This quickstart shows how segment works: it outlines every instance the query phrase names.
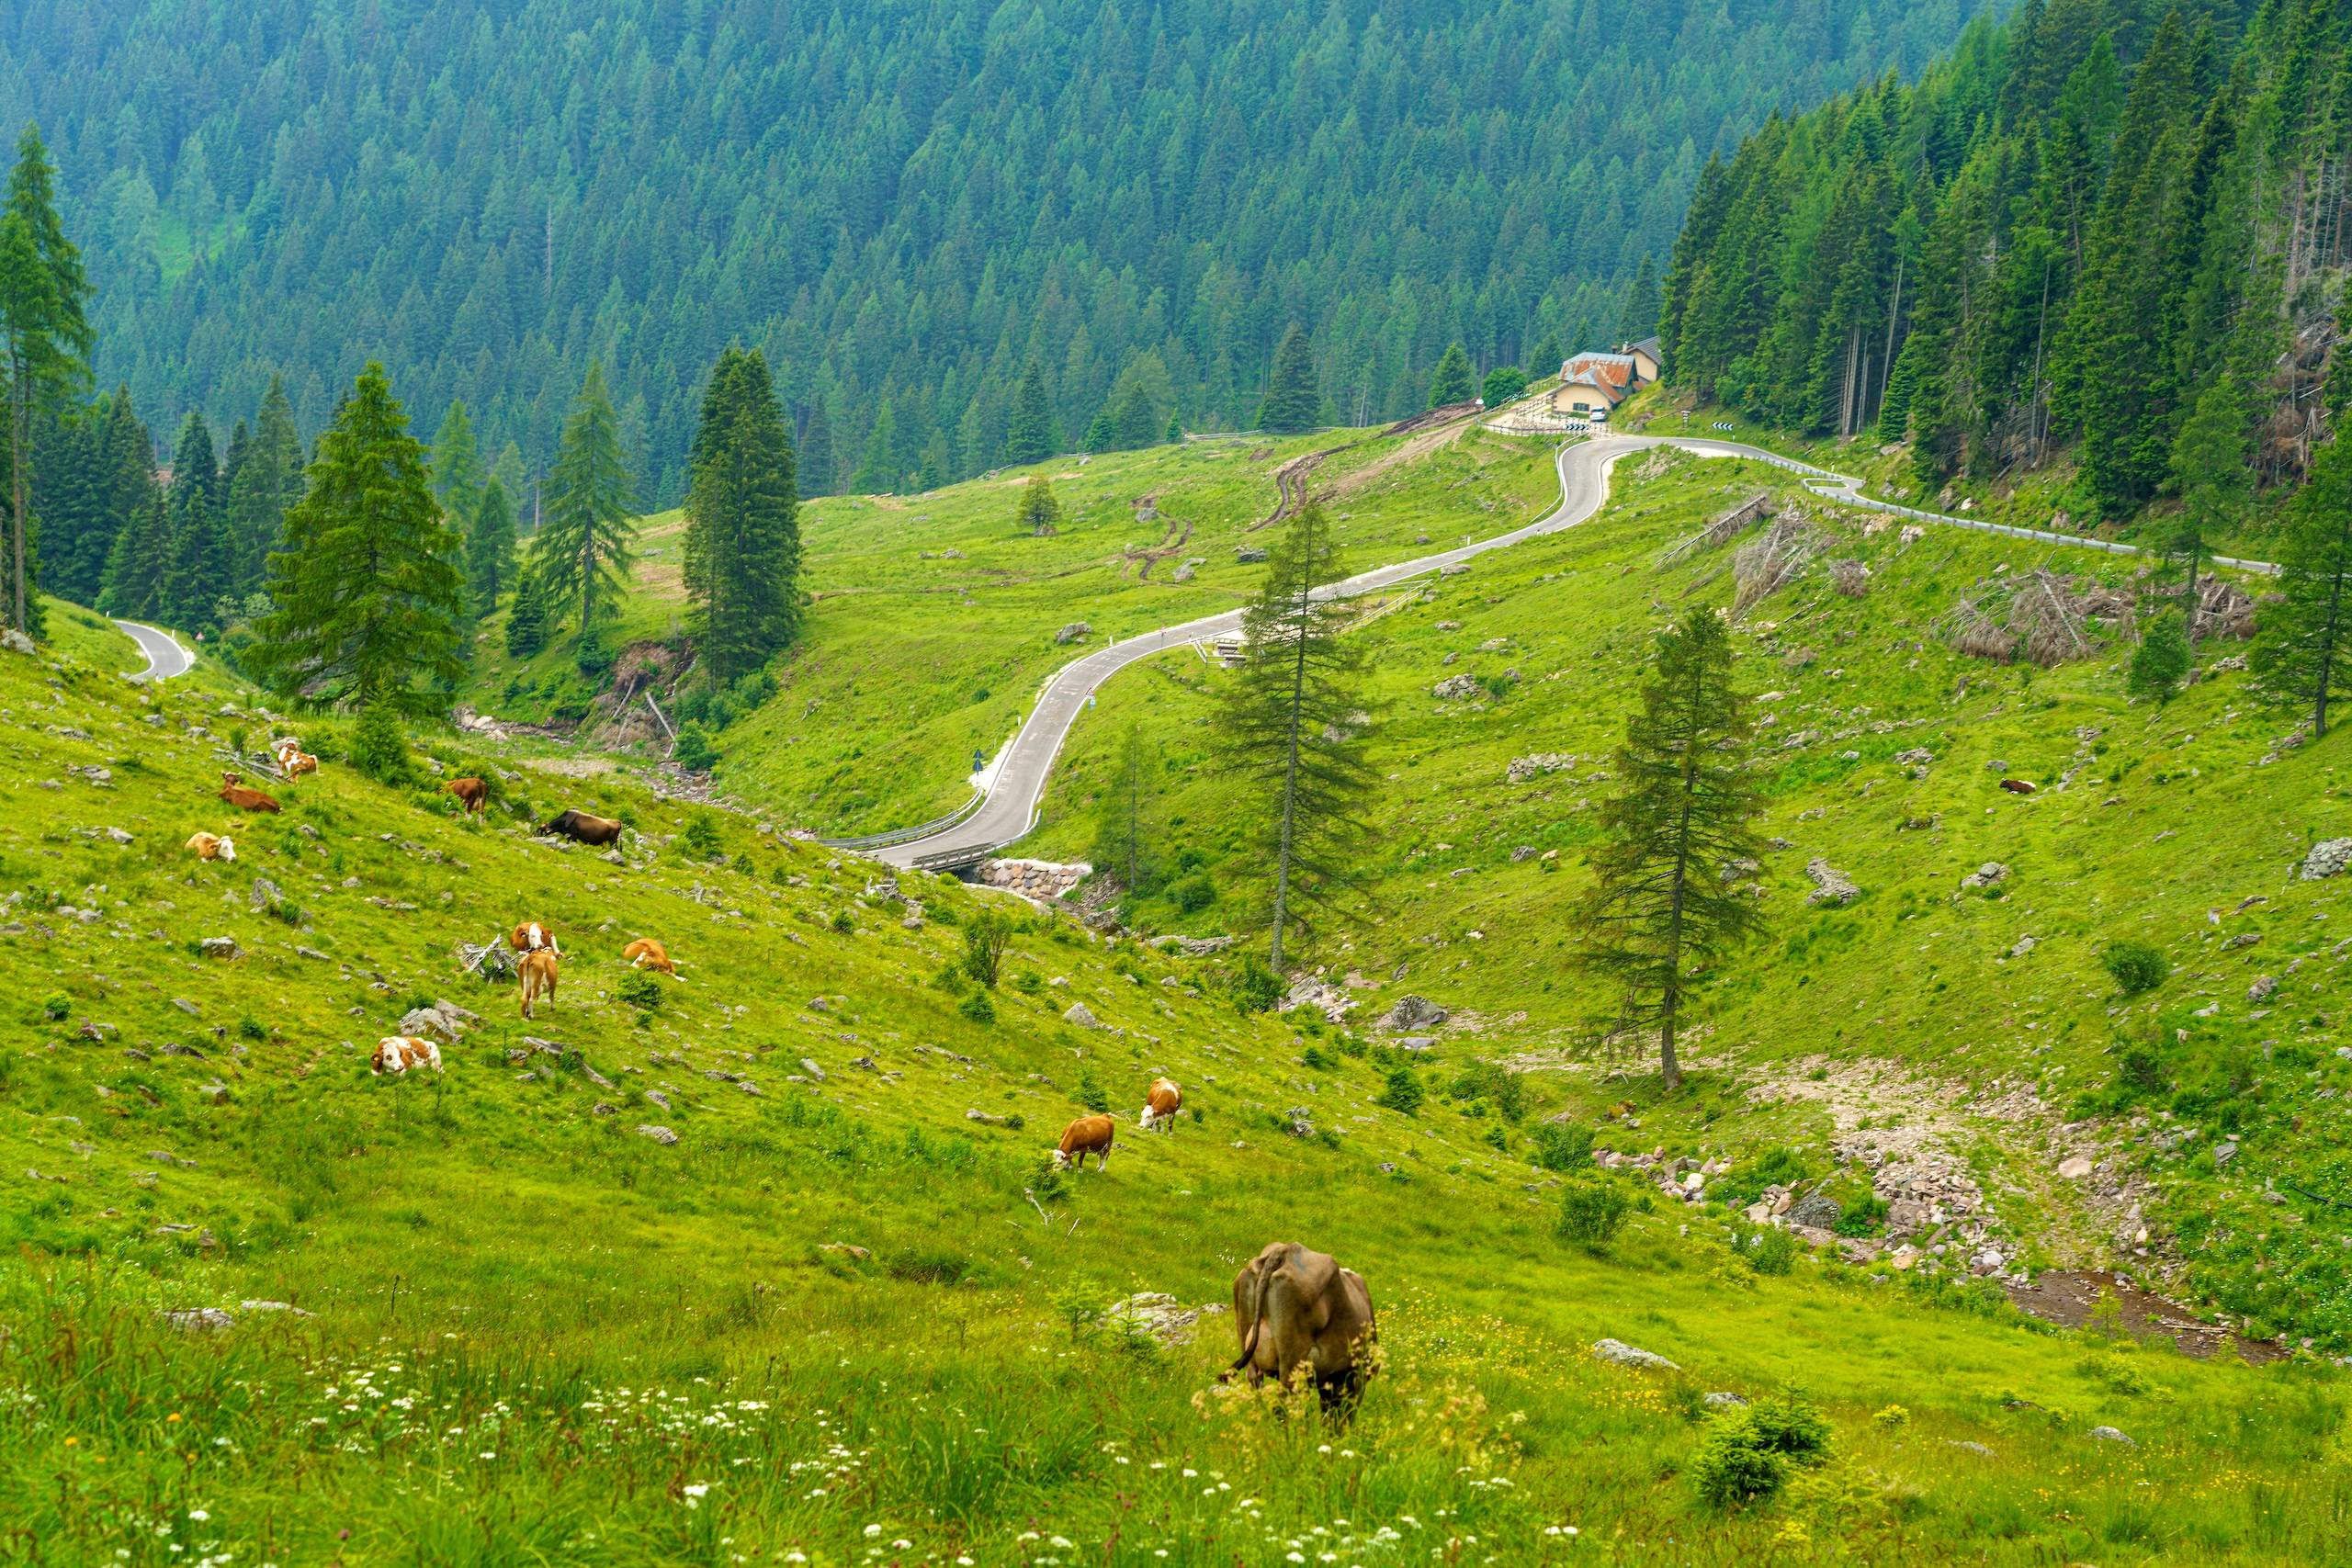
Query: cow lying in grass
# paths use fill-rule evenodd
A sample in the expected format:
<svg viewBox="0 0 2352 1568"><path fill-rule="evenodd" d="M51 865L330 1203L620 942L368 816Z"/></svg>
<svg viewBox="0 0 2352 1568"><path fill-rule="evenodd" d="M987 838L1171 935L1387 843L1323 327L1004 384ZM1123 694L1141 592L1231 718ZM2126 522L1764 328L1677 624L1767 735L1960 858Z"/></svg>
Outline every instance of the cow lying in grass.
<svg viewBox="0 0 2352 1568"><path fill-rule="evenodd" d="M662 943L651 939L639 939L628 944L622 954L633 968L647 968L678 979L677 968Z"/></svg>
<svg viewBox="0 0 2352 1568"><path fill-rule="evenodd" d="M273 755L282 775L289 782L305 774L316 773L320 764L317 757L301 750L298 741L291 739L284 739L275 742Z"/></svg>
<svg viewBox="0 0 2352 1568"><path fill-rule="evenodd" d="M568 808L542 827L540 830L543 834L570 838L580 843L592 846L607 846L617 842L624 825L616 819L605 818Z"/></svg>
<svg viewBox="0 0 2352 1568"><path fill-rule="evenodd" d="M372 1071L378 1075L390 1074L396 1076L428 1067L435 1073L442 1071L442 1060L437 1045L429 1040L415 1037L391 1036L379 1039L372 1058Z"/></svg>
<svg viewBox="0 0 2352 1568"><path fill-rule="evenodd" d="M200 861L220 860L232 863L236 859L233 841L229 838L198 831L187 840L185 847L195 853Z"/></svg>
<svg viewBox="0 0 2352 1568"><path fill-rule="evenodd" d="M1165 1131L1174 1122L1182 1107L1182 1091L1180 1086L1164 1077L1154 1079L1148 1092L1147 1102L1139 1117L1140 1125L1146 1132L1157 1129Z"/></svg>
<svg viewBox="0 0 2352 1568"><path fill-rule="evenodd" d="M1115 1119L1106 1114L1079 1118L1068 1126L1053 1156L1056 1169L1068 1169L1074 1164L1082 1170L1084 1157L1091 1153L1098 1156L1098 1171L1107 1169L1107 1158L1115 1136Z"/></svg>
<svg viewBox="0 0 2352 1568"><path fill-rule="evenodd" d="M225 772L221 774L223 783L218 797L241 809L276 814L281 810L279 804L268 795L243 784L240 773Z"/></svg>
<svg viewBox="0 0 2352 1568"><path fill-rule="evenodd" d="M1363 1280L1329 1257L1297 1244L1270 1244L1237 1275L1232 1292L1240 1353L1222 1377L1246 1371L1253 1388L1270 1375L1287 1389L1302 1368L1310 1372L1326 1411L1343 1412L1352 1406L1372 1371L1377 1324Z"/></svg>
<svg viewBox="0 0 2352 1568"><path fill-rule="evenodd" d="M549 1005L555 1000L559 967L557 954L550 949L542 948L526 952L517 963L521 1015L526 1020L533 1019L535 1004L543 997Z"/></svg>

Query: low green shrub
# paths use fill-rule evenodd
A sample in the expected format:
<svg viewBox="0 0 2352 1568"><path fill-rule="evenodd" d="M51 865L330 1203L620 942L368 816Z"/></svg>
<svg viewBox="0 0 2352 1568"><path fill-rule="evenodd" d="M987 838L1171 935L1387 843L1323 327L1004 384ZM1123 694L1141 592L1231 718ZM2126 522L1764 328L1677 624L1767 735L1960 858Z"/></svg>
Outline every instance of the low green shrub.
<svg viewBox="0 0 2352 1568"><path fill-rule="evenodd" d="M1623 1229L1631 1205L1620 1183L1595 1176L1572 1180L1564 1187L1559 1213L1555 1222L1555 1233L1562 1240L1590 1251L1604 1250Z"/></svg>
<svg viewBox="0 0 2352 1568"><path fill-rule="evenodd" d="M983 1025L993 1023L998 1016L989 992L985 989L976 987L964 994L957 1006L957 1012L967 1020Z"/></svg>
<svg viewBox="0 0 2352 1568"><path fill-rule="evenodd" d="M2101 963L2127 996L2143 993L2162 984L2169 976L2169 963L2162 951L2147 943L2127 940L2111 942L2101 953Z"/></svg>
<svg viewBox="0 0 2352 1568"><path fill-rule="evenodd" d="M1281 983L1262 957L1252 952L1241 954L1228 985L1229 993L1238 1010L1245 1014L1271 1011L1280 1001L1283 994Z"/></svg>
<svg viewBox="0 0 2352 1568"><path fill-rule="evenodd" d="M1543 1169L1562 1172L1584 1168L1590 1164L1594 1135L1592 1127L1574 1122L1547 1122L1538 1125L1533 1134L1533 1163Z"/></svg>
<svg viewBox="0 0 2352 1568"><path fill-rule="evenodd" d="M615 987L616 996L623 1002L648 1012L657 1010L662 1005L663 993L662 982L650 971L632 969L621 976Z"/></svg>
<svg viewBox="0 0 2352 1568"><path fill-rule="evenodd" d="M1388 1070L1383 1090L1374 1103L1408 1116L1416 1115L1424 1099L1424 1090L1418 1077L1409 1066L1400 1065Z"/></svg>
<svg viewBox="0 0 2352 1568"><path fill-rule="evenodd" d="M1791 1394L1763 1400L1715 1418L1701 1438L1687 1471L1702 1501L1718 1509L1732 1509L1771 1495L1781 1489L1792 1467L1818 1464L1826 1455L1832 1433L1826 1422L1811 1405Z"/></svg>

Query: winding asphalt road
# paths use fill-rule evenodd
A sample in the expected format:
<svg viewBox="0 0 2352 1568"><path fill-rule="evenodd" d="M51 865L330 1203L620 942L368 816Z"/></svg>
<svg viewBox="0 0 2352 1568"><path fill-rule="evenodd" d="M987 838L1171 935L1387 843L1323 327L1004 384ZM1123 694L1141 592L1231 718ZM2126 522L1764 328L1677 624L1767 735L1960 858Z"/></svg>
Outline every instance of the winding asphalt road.
<svg viewBox="0 0 2352 1568"><path fill-rule="evenodd" d="M149 662L144 670L129 675L128 679L138 682L168 680L187 673L193 666L193 656L168 633L153 626L118 619L115 624L136 642Z"/></svg>
<svg viewBox="0 0 2352 1568"><path fill-rule="evenodd" d="M1236 610L1186 622L1108 645L1061 668L1048 679L1034 712L1002 753L977 809L926 835L894 843L854 840L838 841L899 866L956 864L1012 843L1034 828L1054 761L1089 696L1120 670L1157 653L1238 632L1242 612ZM1609 471L1619 459L1649 448L1670 446L1704 457L1736 457L1766 463L1803 476L1809 489L1827 500L1936 524L2116 554L2137 554L2132 546L1911 509L1861 495L1855 479L1741 444L1694 437L1611 435L1563 446L1555 459L1562 497L1552 512L1517 529L1459 547L1358 574L1326 590L1329 596L1351 597L1374 592L1522 542L1577 526L1598 513L1607 497ZM2216 558L2216 564L2274 573L2271 564Z"/></svg>

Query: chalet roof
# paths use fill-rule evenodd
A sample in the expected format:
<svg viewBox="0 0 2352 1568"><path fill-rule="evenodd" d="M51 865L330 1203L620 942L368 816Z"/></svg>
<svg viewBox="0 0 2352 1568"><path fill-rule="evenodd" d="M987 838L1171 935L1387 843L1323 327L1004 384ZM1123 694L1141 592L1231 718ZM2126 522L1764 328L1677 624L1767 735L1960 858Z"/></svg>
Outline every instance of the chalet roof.
<svg viewBox="0 0 2352 1568"><path fill-rule="evenodd" d="M1564 381L1589 378L1598 381L1604 381L1622 392L1629 389L1637 374L1637 367L1630 353L1587 352L1577 355L1566 362L1563 372Z"/></svg>
<svg viewBox="0 0 2352 1568"><path fill-rule="evenodd" d="M1628 394L1624 385L1599 377L1589 371L1582 371L1564 378L1561 389L1565 391L1578 389L1600 394L1611 407L1623 400Z"/></svg>

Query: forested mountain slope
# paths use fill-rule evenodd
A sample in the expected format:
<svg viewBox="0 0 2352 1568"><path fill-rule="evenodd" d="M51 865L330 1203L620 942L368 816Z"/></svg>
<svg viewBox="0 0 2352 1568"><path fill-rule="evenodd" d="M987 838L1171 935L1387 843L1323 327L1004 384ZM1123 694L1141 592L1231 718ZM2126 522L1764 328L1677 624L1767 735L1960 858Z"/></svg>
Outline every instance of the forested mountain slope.
<svg viewBox="0 0 2352 1568"><path fill-rule="evenodd" d="M1676 382L1792 429L1911 442L1911 467L1922 485L2015 477L2062 457L2078 469L2057 505L2078 519L2123 521L2159 499L2186 495L2186 524L2201 533L2243 525L2255 493L2299 485L2341 397L2325 384L2339 332L2352 85L2342 6L2326 1L2030 0L2006 27L1981 23L1915 87L1886 81L1791 121L1774 119L1702 177L1667 277L1663 331Z"/></svg>
<svg viewBox="0 0 2352 1568"><path fill-rule="evenodd" d="M1419 407L1432 363L1457 338L1482 366L1540 359L1648 315L1645 259L1664 255L1703 160L1768 115L1929 59L1986 0L1463 4L1012 4L667 3L620 11L578 0L395 0L353 7L275 0L213 9L199 27L166 0L107 0L92 6L13 7L0 21L0 120L38 116L62 165L70 226L90 254L104 386L125 378L156 429L201 405L226 429L284 371L303 428L316 429L365 357L379 356L412 408L466 399L492 453L513 439L539 466L590 357L605 359L650 502L676 499L699 377L729 339L764 347L799 422L821 405L831 429L803 470L808 493L960 478L1000 460L1012 390L1031 360L1042 364L1063 432L1073 443L1124 374L1192 429L1248 423L1276 339L1294 320L1314 332L1324 394L1351 423Z"/></svg>

